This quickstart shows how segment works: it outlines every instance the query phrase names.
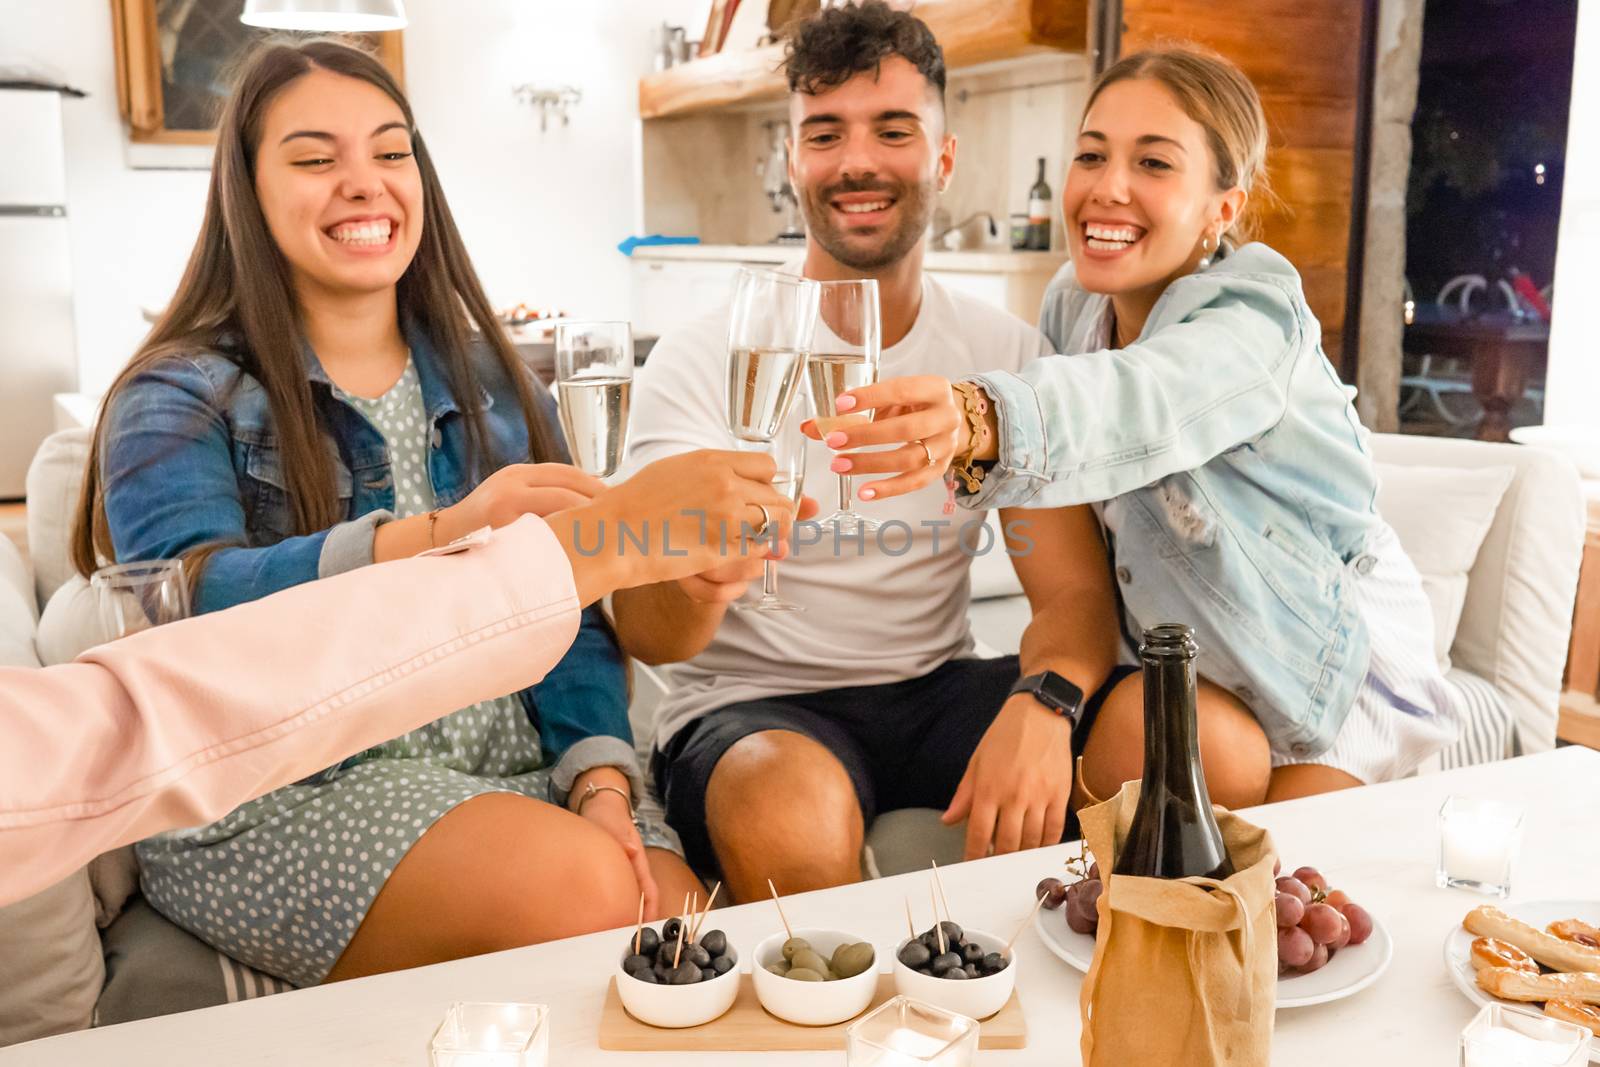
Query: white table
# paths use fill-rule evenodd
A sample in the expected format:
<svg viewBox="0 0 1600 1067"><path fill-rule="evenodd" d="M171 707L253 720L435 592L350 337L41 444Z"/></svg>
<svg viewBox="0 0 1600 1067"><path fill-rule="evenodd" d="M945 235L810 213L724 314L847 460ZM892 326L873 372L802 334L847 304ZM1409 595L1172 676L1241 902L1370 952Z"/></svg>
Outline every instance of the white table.
<svg viewBox="0 0 1600 1067"><path fill-rule="evenodd" d="M1600 897L1600 838L1595 821L1600 752L1569 748L1532 757L1255 809L1248 817L1272 831L1287 868L1312 863L1379 917L1395 940L1394 964L1378 984L1344 1001L1279 1013L1273 1060L1285 1064L1454 1064L1456 1037L1476 1009L1453 988L1441 964L1441 946L1449 930L1483 897L1435 888L1436 812L1448 794L1493 795L1528 807L1523 858L1514 886L1516 899ZM600 1052L594 1038L608 977L625 935L613 932L35 1042L0 1051L0 1065L247 1065L427 1065L427 1042L452 1000L532 1001L550 1004L553 1023L552 1062L559 1065L747 1063L750 1054L656 1055ZM1048 953L1032 930L1019 943L1019 987L1030 1033L1027 1050L980 1053L984 1065L1077 1064L1080 977ZM1068 849L1064 846L959 865L943 872L951 908L961 923L997 932L1013 930L1030 907L1035 881L1057 871ZM927 877L920 873L791 898L784 903L792 923L849 928L888 946L904 929L903 897L909 895L924 925L928 922ZM715 922L745 951L778 926L770 902L717 911ZM761 1064L842 1064L842 1053L763 1055Z"/></svg>

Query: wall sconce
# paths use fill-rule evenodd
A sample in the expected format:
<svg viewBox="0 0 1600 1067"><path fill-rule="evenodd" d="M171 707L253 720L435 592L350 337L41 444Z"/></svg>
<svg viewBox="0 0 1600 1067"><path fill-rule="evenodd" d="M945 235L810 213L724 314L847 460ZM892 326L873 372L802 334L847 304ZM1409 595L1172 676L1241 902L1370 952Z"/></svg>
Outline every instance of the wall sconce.
<svg viewBox="0 0 1600 1067"><path fill-rule="evenodd" d="M513 93L518 99L538 108L540 116L540 130L545 133L552 112L560 118L562 126L569 125L569 109L581 102L582 94L580 89L572 86L542 87L531 85L514 86Z"/></svg>

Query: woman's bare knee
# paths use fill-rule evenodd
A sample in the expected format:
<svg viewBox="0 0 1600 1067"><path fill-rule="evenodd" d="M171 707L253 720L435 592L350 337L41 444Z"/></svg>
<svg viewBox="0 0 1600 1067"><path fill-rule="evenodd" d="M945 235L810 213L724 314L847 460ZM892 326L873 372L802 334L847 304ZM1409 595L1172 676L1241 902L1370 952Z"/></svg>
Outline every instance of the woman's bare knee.
<svg viewBox="0 0 1600 1067"><path fill-rule="evenodd" d="M1265 800L1271 768L1270 749L1263 731L1251 712L1230 692L1202 679L1197 696L1197 733L1208 792L1213 802L1229 808L1249 807ZM1093 795L1105 800L1115 793L1124 782L1142 777L1144 753L1143 689L1141 676L1131 675L1112 690L1103 703L1084 750L1084 786Z"/></svg>

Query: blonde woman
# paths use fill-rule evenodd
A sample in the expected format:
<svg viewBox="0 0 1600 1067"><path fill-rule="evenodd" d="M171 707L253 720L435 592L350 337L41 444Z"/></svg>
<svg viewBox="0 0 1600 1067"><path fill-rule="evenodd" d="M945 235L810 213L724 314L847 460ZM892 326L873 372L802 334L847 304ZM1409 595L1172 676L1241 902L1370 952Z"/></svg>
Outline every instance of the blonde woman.
<svg viewBox="0 0 1600 1067"><path fill-rule="evenodd" d="M989 373L955 384L934 377L890 380L846 394L839 409L876 409L874 423L827 435L835 450L902 442L900 449L837 456L834 470L895 475L859 489L863 500L898 495L948 475L969 507L1095 505L1107 540L1061 561L1070 567L1110 567L1124 616L1103 621L1125 633L1170 620L1194 625L1201 648L1200 732L1206 772L1229 793L1273 800L1401 777L1456 736L1459 699L1432 657L1432 619L1415 569L1374 507L1376 480L1366 433L1320 344L1320 330L1292 264L1250 236L1249 206L1265 192L1266 123L1254 86L1232 63L1196 49L1175 48L1130 55L1105 72L1091 93L1064 186L1062 206L1072 261L1046 292L1041 327L1060 353L1013 373ZM1093 719L1062 719L1085 752L1085 785L1102 797L1141 772L1141 679L1126 670Z"/></svg>

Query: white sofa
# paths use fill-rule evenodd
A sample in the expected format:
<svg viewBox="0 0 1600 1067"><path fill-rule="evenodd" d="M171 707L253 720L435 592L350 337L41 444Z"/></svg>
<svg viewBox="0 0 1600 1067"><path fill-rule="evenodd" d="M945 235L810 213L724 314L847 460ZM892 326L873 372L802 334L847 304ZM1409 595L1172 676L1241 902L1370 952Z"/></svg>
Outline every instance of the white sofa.
<svg viewBox="0 0 1600 1067"><path fill-rule="evenodd" d="M1430 596L1461 601L1460 621L1447 648L1453 676L1475 697L1475 726L1444 762L1463 763L1549 749L1555 742L1557 706L1583 533L1581 496L1575 470L1559 456L1515 446L1379 435L1375 450L1391 481L1406 484L1405 498L1382 504L1407 547L1419 560L1438 556L1447 541L1455 554L1438 569L1459 568L1464 591L1430 579ZM94 886L83 871L47 892L0 912L0 1045L87 1025L276 992L282 984L247 970L168 924L135 897L121 917L97 934L96 908L103 920L122 907L127 869L114 860L97 866ZM65 431L46 441L29 476L30 575L5 539L0 537L0 663L28 666L71 649L71 635L61 620L84 608L85 589L66 561L66 534L87 448L85 430ZM886 814L870 828L867 869L885 873L925 866L928 858L960 858L961 832L940 826L934 812L914 810ZM972 618L979 641L993 654L1015 651L1029 614L1006 557L992 554L974 565ZM646 728L652 687L638 687L636 726Z"/></svg>

